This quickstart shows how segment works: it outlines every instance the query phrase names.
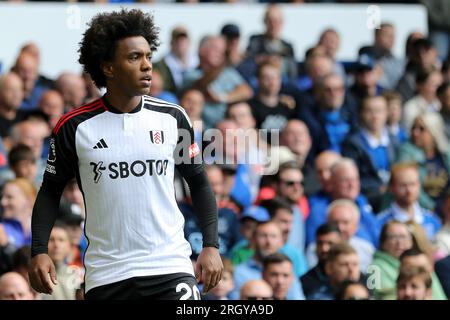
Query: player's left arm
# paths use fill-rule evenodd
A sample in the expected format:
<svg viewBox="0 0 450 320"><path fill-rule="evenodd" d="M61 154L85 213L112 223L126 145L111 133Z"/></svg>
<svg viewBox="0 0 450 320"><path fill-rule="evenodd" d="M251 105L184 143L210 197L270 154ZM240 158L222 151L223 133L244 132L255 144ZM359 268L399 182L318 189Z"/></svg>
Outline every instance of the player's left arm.
<svg viewBox="0 0 450 320"><path fill-rule="evenodd" d="M197 281L204 283L203 292L207 292L218 284L221 279L223 267L222 261L219 252L218 229L218 218L217 203L202 163L201 152L194 140L194 134L191 123L186 115L180 113L178 118L179 128L179 138L177 148L175 154L176 168L186 181L189 187L192 201L198 220L203 239L203 248L197 260L195 271Z"/></svg>

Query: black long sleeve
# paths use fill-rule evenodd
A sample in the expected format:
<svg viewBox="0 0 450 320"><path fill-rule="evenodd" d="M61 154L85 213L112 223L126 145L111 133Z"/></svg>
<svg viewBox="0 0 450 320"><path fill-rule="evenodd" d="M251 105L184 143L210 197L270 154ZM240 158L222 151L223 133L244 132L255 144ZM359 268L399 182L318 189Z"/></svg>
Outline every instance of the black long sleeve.
<svg viewBox="0 0 450 320"><path fill-rule="evenodd" d="M44 179L44 180L37 196L32 215L32 239L31 254L33 258L36 255L48 252L48 243L51 231L58 215L59 205L60 201L65 185L63 184L58 184L50 180Z"/></svg>
<svg viewBox="0 0 450 320"><path fill-rule="evenodd" d="M197 214L200 228L203 238L203 247L212 247L219 248L218 235L218 213L216 200L204 170L202 170L195 175L188 177L184 177L189 187L194 208Z"/></svg>

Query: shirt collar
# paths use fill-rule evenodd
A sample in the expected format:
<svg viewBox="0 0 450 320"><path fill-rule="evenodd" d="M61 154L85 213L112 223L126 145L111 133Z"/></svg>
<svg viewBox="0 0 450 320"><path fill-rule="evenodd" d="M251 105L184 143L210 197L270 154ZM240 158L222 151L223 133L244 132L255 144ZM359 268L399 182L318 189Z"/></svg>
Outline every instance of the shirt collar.
<svg viewBox="0 0 450 320"><path fill-rule="evenodd" d="M121 111L116 108L110 104L111 103L107 100L105 94L102 98L102 100L108 111L109 111L116 114L122 114L125 113ZM134 109L127 113L129 113L130 114L139 112L141 110L143 102L143 99L142 96L140 101Z"/></svg>
<svg viewBox="0 0 450 320"><path fill-rule="evenodd" d="M367 141L370 147L374 149L380 147L386 147L389 145L390 141L388 131L384 128L380 138L379 140L366 130L365 129L361 129L362 134Z"/></svg>
<svg viewBox="0 0 450 320"><path fill-rule="evenodd" d="M396 203L394 202L392 205L392 212L394 220L396 220L404 223L410 220L410 217L408 213ZM413 220L418 224L422 224L424 220L424 215L422 210L418 203L417 202L413 205L414 211L414 216Z"/></svg>

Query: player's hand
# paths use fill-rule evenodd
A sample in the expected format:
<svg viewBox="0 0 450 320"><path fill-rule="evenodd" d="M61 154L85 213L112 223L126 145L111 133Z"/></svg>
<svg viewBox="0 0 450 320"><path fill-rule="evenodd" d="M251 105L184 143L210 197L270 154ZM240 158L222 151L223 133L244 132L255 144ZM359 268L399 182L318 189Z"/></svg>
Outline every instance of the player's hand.
<svg viewBox="0 0 450 320"><path fill-rule="evenodd" d="M203 282L203 288L202 293L204 294L213 288L220 282L222 275L223 270L223 266L221 258L218 249L213 247L205 247L201 252L197 260L195 268L195 273L197 282Z"/></svg>
<svg viewBox="0 0 450 320"><path fill-rule="evenodd" d="M40 254L33 257L29 271L29 277L30 283L33 289L38 292L46 294L52 294L53 290L52 284L57 286L56 271L55 266L48 254Z"/></svg>

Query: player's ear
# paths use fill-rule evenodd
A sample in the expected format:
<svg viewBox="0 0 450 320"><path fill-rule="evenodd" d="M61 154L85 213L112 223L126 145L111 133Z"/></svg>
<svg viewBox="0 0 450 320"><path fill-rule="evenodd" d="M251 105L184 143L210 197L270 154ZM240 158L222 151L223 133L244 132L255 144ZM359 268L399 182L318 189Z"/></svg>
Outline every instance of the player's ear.
<svg viewBox="0 0 450 320"><path fill-rule="evenodd" d="M113 67L111 63L109 62L103 62L102 61L101 66L102 71L107 78L112 78L114 75L113 71Z"/></svg>

